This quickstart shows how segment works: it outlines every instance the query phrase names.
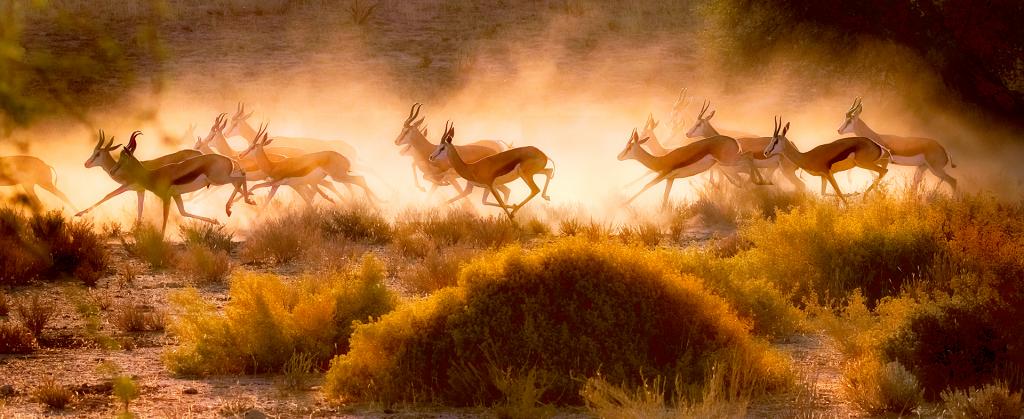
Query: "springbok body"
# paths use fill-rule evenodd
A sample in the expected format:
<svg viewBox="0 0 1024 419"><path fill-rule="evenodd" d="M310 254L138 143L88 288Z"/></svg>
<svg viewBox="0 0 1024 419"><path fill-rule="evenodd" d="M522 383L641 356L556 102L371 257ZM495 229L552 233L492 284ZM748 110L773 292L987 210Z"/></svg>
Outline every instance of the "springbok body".
<svg viewBox="0 0 1024 419"><path fill-rule="evenodd" d="M617 157L621 162L630 159L636 160L658 175L649 182L636 194L626 201L627 205L647 190L663 180L667 181L662 206L666 208L673 183L675 179L690 177L707 171L717 164L728 166L736 166L741 160L738 144L732 137L718 136L703 139L675 149L663 156L656 156L641 147L644 143L649 142L648 138L640 139L635 128L625 148ZM726 174L728 178L733 179Z"/></svg>
<svg viewBox="0 0 1024 419"><path fill-rule="evenodd" d="M413 159L412 170L415 184L421 191L425 190L419 183L419 177L416 172L417 168L423 173L425 180L432 182L431 193L439 186L452 185L460 195L463 191L456 180L458 176L454 171L451 162L447 159L432 161L430 157L437 147L426 138L425 132L420 129L423 119L416 120L423 104L417 103L412 106L409 115L403 124L403 129L394 141L395 145L404 147L402 154L410 155ZM502 142L491 140L480 140L468 144L455 146L463 160L469 162L475 162L481 159L501 152L507 149Z"/></svg>
<svg viewBox="0 0 1024 419"><path fill-rule="evenodd" d="M777 168L789 182L799 190L803 190L807 187L796 174L798 166L783 155L779 154L765 157L763 151L771 141L772 137L746 136L735 137L740 147L740 152L751 157L753 169L768 169L767 179L771 179ZM704 115L708 107L704 107L698 116L696 122L686 133L687 138L704 138L722 135L710 122L715 113L713 109L710 114ZM709 102L705 106L710 106Z"/></svg>
<svg viewBox="0 0 1024 419"><path fill-rule="evenodd" d="M821 188L822 195L826 194L826 181L831 184L837 195L843 202L847 203L834 177L835 173L859 167L876 172L878 176L864 193L869 192L875 188L887 172L889 152L868 137L851 137L839 139L827 144L820 145L804 153L799 151L786 137L789 127L788 121L783 128L780 118L776 123L773 137L762 153L766 157L781 154L807 172L822 179Z"/></svg>
<svg viewBox="0 0 1024 419"><path fill-rule="evenodd" d="M912 187L915 191L923 178L925 171L929 171L943 182L947 182L955 193L957 186L957 180L944 171L947 165L953 168L957 167L952 161L946 149L934 139L918 137L905 137L879 134L870 128L860 117L863 108L861 98L857 98L846 114L846 118L837 131L841 134L853 134L871 139L886 148L892 155L891 164L916 167Z"/></svg>
<svg viewBox="0 0 1024 419"><path fill-rule="evenodd" d="M171 199L174 200L181 215L218 225L217 220L188 213L185 209L181 195L204 187L230 184L234 186L233 194L228 198L225 208L226 215L231 216L231 205L236 194L240 193L247 203L254 204L249 197L245 175L234 161L224 156L213 154L200 155L175 163L168 164L154 169L147 169L134 155L136 144L134 136L122 150L120 157L111 172L112 176L126 178L155 194L163 203L163 217L161 231L165 232Z"/></svg>
<svg viewBox="0 0 1024 419"><path fill-rule="evenodd" d="M540 193L545 200L550 200L547 191L550 181L554 175L554 167L548 168L549 157L538 148L530 146L513 148L469 163L460 154L461 150L453 145L454 125L446 129L441 141L429 158L432 163L447 159L456 173L467 181L467 185L460 195L450 199L449 203L454 202L470 194L474 186L485 187L484 203L490 205L486 200L488 194L493 195L498 202L496 206L500 206L511 221L518 210ZM532 191L520 204L509 206L496 189L515 178L522 179ZM546 179L543 189L537 186L533 178L536 174L544 174Z"/></svg>
<svg viewBox="0 0 1024 419"><path fill-rule="evenodd" d="M278 188L283 185L313 185L317 192L326 199L331 200L325 193L315 186L330 176L332 180L346 184L354 184L361 187L370 201L379 201L368 186L363 177L351 173L351 163L345 156L333 151L324 151L306 154L298 157L288 157L276 162L270 160L265 150L265 146L274 140L269 138L264 129L259 132L250 146L240 157L244 157L250 153L254 153L262 171L267 174L268 181L252 188L270 187L271 191L267 200L268 204L272 199Z"/></svg>
<svg viewBox="0 0 1024 419"><path fill-rule="evenodd" d="M81 216L110 199L130 190L137 192L137 222L141 222L143 213L145 188L134 181L136 180L127 176L114 174L113 170L117 162L110 152L121 145L111 145L114 140L113 136L107 142L104 133L101 129L99 135L99 140L90 158L86 160L84 167L89 168L99 166L116 182L122 185L91 206L75 215ZM182 150L150 160L140 162L142 166L152 170L166 165L183 161L203 154L199 151L187 149ZM133 133L130 141L134 142L136 137L142 133L137 131Z"/></svg>
<svg viewBox="0 0 1024 419"><path fill-rule="evenodd" d="M40 203L35 191L36 185L49 192L64 202L73 209L75 208L66 195L55 186L56 180L56 173L54 169L40 159L30 156L18 155L20 156L8 156L0 157L0 186L20 186L31 201L35 204Z"/></svg>

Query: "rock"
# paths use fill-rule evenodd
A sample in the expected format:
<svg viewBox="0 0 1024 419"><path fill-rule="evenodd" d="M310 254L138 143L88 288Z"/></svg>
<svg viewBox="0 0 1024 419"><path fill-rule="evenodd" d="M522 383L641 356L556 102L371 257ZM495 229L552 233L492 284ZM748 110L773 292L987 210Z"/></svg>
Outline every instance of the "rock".
<svg viewBox="0 0 1024 419"><path fill-rule="evenodd" d="M198 394L198 390L194 388L190 387L189 388L185 388L182 392L183 394L192 395Z"/></svg>
<svg viewBox="0 0 1024 419"><path fill-rule="evenodd" d="M0 397L4 397L4 398L16 395L16 391L12 385L6 384L4 385L0 385Z"/></svg>

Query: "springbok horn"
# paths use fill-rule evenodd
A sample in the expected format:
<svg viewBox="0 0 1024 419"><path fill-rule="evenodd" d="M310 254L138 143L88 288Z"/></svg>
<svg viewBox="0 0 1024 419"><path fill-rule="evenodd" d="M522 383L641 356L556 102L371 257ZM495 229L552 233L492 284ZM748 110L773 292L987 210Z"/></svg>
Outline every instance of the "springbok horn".
<svg viewBox="0 0 1024 419"><path fill-rule="evenodd" d="M130 138L130 140L126 148L128 151L133 153L137 146L137 142L136 139L139 135L143 135L141 131L136 130L132 134Z"/></svg>
<svg viewBox="0 0 1024 419"><path fill-rule="evenodd" d="M99 128L99 134L98 132L99 140L95 148L95 149L99 149L103 147L105 140L105 135L103 130Z"/></svg>

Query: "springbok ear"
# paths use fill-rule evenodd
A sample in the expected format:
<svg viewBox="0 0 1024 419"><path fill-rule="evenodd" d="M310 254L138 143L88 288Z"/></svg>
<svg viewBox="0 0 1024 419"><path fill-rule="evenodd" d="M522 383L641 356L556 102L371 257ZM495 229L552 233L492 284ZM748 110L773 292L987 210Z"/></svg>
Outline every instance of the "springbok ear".
<svg viewBox="0 0 1024 419"><path fill-rule="evenodd" d="M638 140L639 139L638 135L637 130L635 127L631 134L630 139L631 142L634 142Z"/></svg>
<svg viewBox="0 0 1024 419"><path fill-rule="evenodd" d="M716 111L717 110L713 110L703 119L705 120L709 120L715 115Z"/></svg>
<svg viewBox="0 0 1024 419"><path fill-rule="evenodd" d="M643 144L647 142L650 138L651 137L644 137L644 138L636 142L639 144Z"/></svg>
<svg viewBox="0 0 1024 419"><path fill-rule="evenodd" d="M782 136L785 136L788 131L789 127L790 129L790 124L791 123L787 122L782 131Z"/></svg>

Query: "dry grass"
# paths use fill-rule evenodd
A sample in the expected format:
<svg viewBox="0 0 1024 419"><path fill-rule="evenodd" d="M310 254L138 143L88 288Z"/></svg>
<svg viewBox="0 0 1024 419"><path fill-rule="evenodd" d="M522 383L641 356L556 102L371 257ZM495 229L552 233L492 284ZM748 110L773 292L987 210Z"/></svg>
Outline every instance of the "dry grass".
<svg viewBox="0 0 1024 419"><path fill-rule="evenodd" d="M433 252L417 263L413 264L398 274L398 282L412 292L420 294L428 294L442 288L455 285L458 280L459 267L470 260L477 252L467 249L457 249L453 248L445 251Z"/></svg>
<svg viewBox="0 0 1024 419"><path fill-rule="evenodd" d="M220 250L213 250L204 246L194 246L189 246L177 259L177 269L181 272L196 286L203 286L222 283L231 271L231 262L227 252Z"/></svg>
<svg viewBox="0 0 1024 419"><path fill-rule="evenodd" d="M175 252L172 244L164 239L163 234L156 226L144 223L138 225L128 234L120 238L121 243L127 252L132 255L143 260L155 269L162 269L172 265L175 257Z"/></svg>
<svg viewBox="0 0 1024 419"><path fill-rule="evenodd" d="M870 415L878 415L887 413L910 414L923 403L923 390L914 376L898 362L894 361L884 364L872 358L867 358L855 361L848 365L844 372L844 383L848 399L856 406Z"/></svg>
<svg viewBox="0 0 1024 419"><path fill-rule="evenodd" d="M53 377L48 377L32 390L32 396L34 400L45 405L49 408L55 410L62 410L70 404L73 399L73 394L71 390L58 382Z"/></svg>
<svg viewBox="0 0 1024 419"><path fill-rule="evenodd" d="M133 287L137 278L139 273L137 268L129 261L122 262L121 268L117 270L117 274L116 278L118 286L121 288L129 288Z"/></svg>
<svg viewBox="0 0 1024 419"><path fill-rule="evenodd" d="M9 314L10 308L10 300L6 293L0 291L0 317L5 317Z"/></svg>
<svg viewBox="0 0 1024 419"><path fill-rule="evenodd" d="M224 231L224 226L198 222L184 224L179 227L179 234L186 247L203 247L213 251L218 251L226 253L232 252L235 248L236 244L233 240L233 234Z"/></svg>
<svg viewBox="0 0 1024 419"><path fill-rule="evenodd" d="M147 332L160 331L164 330L166 323L166 316L162 311L146 306L134 303L122 303L114 309L110 320L117 328L124 332Z"/></svg>
<svg viewBox="0 0 1024 419"><path fill-rule="evenodd" d="M22 325L8 321L0 322L0 354L16 354L29 353L35 350L38 346L36 340L30 330Z"/></svg>
<svg viewBox="0 0 1024 419"><path fill-rule="evenodd" d="M315 358L314 354L304 352L294 353L282 368L282 386L288 390L303 390L309 387L309 383L312 377L315 365Z"/></svg>
<svg viewBox="0 0 1024 419"><path fill-rule="evenodd" d="M978 389L972 388L965 390L955 391L949 390L942 392L941 396L947 414L954 419L974 419L1018 418L1024 415L1024 405L1022 401L1021 392L1011 392L1005 383L997 383L987 385Z"/></svg>
<svg viewBox="0 0 1024 419"><path fill-rule="evenodd" d="M16 309L21 322L34 336L39 337L44 329L51 319L56 310L55 304L44 301L39 292L33 294L17 304Z"/></svg>

